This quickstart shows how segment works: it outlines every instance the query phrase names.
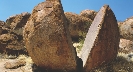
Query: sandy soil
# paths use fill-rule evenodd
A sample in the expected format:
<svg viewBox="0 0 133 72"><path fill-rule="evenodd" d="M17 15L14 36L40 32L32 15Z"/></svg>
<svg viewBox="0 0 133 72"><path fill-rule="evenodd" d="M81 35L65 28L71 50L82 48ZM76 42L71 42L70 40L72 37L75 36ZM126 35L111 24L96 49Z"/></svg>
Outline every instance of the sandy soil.
<svg viewBox="0 0 133 72"><path fill-rule="evenodd" d="M33 72L32 69L33 69L32 66L33 63L31 58L25 55L20 55L20 56L13 59L10 59L9 56L6 57L1 54L0 55L0 72ZM89 72L132 72L133 70L133 53L126 54L124 53L118 53L118 55L117 59L116 59L110 63L106 65L100 66L100 67L95 69ZM5 66L7 62L12 64L12 61L14 64L15 61L19 61L18 60L22 61L22 60L26 62L27 63L23 66L18 67L14 69L6 69ZM36 72L40 72L42 71L38 71Z"/></svg>
<svg viewBox="0 0 133 72"><path fill-rule="evenodd" d="M32 72L32 67L31 66L33 63L30 57L27 57L23 55L20 55L18 58L14 59L12 59L0 58L0 72ZM8 63L12 62L11 63L16 61L20 61L18 60L22 60L26 62L27 63L23 66L17 67L19 68L11 69L7 69L6 70L5 65L8 61ZM14 64L15 64L15 63L14 62Z"/></svg>

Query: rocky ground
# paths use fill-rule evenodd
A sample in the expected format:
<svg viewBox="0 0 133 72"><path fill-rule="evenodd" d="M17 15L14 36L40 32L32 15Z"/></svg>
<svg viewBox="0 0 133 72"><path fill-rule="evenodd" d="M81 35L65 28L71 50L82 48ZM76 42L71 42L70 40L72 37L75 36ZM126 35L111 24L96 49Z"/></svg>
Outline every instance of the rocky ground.
<svg viewBox="0 0 133 72"><path fill-rule="evenodd" d="M36 65L35 67L34 64L31 58L32 57L30 57L26 55L19 55L18 57L4 54L0 54L0 72L43 72L45 71L41 71L40 68L39 69ZM133 70L133 52L127 53L125 53L119 52L117 58L108 64L101 66L100 67L93 70L90 72L132 72ZM77 52L78 56L80 56L80 52L77 47L78 54ZM78 43L75 44L73 45L80 46L80 43L76 44Z"/></svg>
<svg viewBox="0 0 133 72"><path fill-rule="evenodd" d="M120 39L120 49L116 59L114 60L108 64L100 66L100 67L93 70L90 72L132 72L133 70L133 49L131 45L133 45L132 41L124 39ZM30 56L24 55L15 56L4 54L0 54L0 72L43 72L45 71L41 71L39 67L35 66ZM77 54L80 58L80 56L81 55L79 47L83 44L79 43L74 43L73 46L76 47ZM126 48L122 50L121 48ZM130 52L128 51L129 49L130 51Z"/></svg>
<svg viewBox="0 0 133 72"><path fill-rule="evenodd" d="M32 62L31 58L25 55L19 55L19 56L15 58L14 56L10 57L12 56L8 56L4 54L1 54L0 57L1 55L0 62L0 71L3 72L34 72L32 70L32 66L33 62Z"/></svg>

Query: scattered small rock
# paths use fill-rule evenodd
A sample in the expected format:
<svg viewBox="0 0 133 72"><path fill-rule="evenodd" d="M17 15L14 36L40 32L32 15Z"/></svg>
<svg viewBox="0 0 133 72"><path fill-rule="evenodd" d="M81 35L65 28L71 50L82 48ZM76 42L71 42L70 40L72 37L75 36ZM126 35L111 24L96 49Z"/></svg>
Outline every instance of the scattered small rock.
<svg viewBox="0 0 133 72"><path fill-rule="evenodd" d="M19 67L23 66L27 63L23 60L11 60L5 63L5 68L8 69L15 69Z"/></svg>
<svg viewBox="0 0 133 72"><path fill-rule="evenodd" d="M133 52L133 41L125 39L120 38L122 39L120 39L119 48L120 46L119 52L121 52L127 54Z"/></svg>

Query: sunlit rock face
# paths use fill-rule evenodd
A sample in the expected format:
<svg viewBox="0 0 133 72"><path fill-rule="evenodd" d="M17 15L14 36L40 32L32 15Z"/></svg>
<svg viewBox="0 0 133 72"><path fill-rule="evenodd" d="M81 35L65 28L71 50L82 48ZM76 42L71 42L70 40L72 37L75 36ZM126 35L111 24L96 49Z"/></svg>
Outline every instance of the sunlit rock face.
<svg viewBox="0 0 133 72"><path fill-rule="evenodd" d="M133 41L125 39L120 38L122 39L120 39L119 48L120 46L119 52L122 53L128 54L132 52L133 52Z"/></svg>
<svg viewBox="0 0 133 72"><path fill-rule="evenodd" d="M117 55L118 50L119 46L119 39L120 41L119 34L119 30L118 26L117 21L113 12L109 6L108 5L104 5L100 10L96 16L92 24L89 29L85 40L84 43L82 50L82 54L81 57L83 61L83 63L84 71L87 72L92 69L101 65L105 63L108 63L116 57Z"/></svg>
<svg viewBox="0 0 133 72"><path fill-rule="evenodd" d="M67 24L66 23L66 18L64 14L64 13L60 0L46 0L46 1L41 3L36 6L35 6L29 19L26 25L25 25L23 33L25 44L29 54L33 60L34 63L39 66L46 70L48 70L48 72L75 72L76 70L76 52L73 47L72 44L71 38L69 33Z"/></svg>
<svg viewBox="0 0 133 72"><path fill-rule="evenodd" d="M96 16L97 12L93 10L85 9L87 10L84 10L80 12L80 16L83 16L92 20L94 20L95 16Z"/></svg>
<svg viewBox="0 0 133 72"><path fill-rule="evenodd" d="M127 18L124 22L120 22L118 23L119 25L119 29L121 37L126 39L131 40L133 41L133 17L129 17L131 18Z"/></svg>

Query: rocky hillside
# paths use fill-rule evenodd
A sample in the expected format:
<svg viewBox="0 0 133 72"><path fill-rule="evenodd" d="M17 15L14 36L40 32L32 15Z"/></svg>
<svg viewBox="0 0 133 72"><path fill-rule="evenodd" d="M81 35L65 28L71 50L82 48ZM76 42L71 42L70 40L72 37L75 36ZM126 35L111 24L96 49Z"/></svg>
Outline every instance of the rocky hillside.
<svg viewBox="0 0 133 72"><path fill-rule="evenodd" d="M110 5L105 5L101 7L101 8L97 13L96 11L87 9L80 12L80 14L76 14L71 12L64 12L62 7L61 0L47 0L45 1L40 3L34 7L31 14L27 12L25 12L15 15L11 16L4 22L5 21L0 21L0 72L56 72L111 72L132 72L133 70L133 57L132 59L133 53L133 35L132 37L133 31L133 17L127 18L125 21L121 22L117 22L115 15L109 6Z"/></svg>

